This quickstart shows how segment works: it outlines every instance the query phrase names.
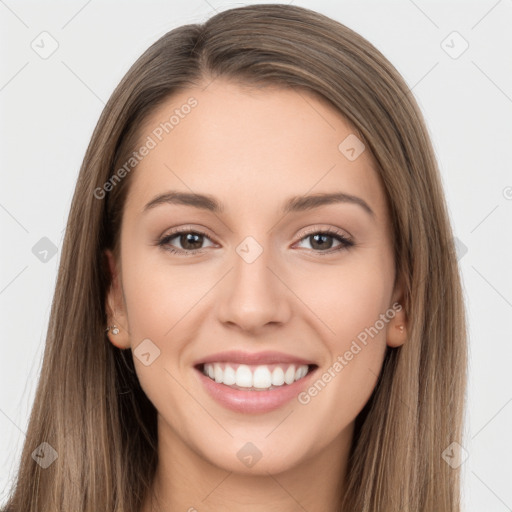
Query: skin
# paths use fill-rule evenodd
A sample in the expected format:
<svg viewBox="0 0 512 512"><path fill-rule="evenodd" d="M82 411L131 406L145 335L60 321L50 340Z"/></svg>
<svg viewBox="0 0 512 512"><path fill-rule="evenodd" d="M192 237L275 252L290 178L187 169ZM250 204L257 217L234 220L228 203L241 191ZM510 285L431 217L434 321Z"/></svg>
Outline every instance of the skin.
<svg viewBox="0 0 512 512"><path fill-rule="evenodd" d="M218 511L291 512L303 508L311 512L335 511L343 483L355 419L373 392L387 346L397 347L405 342L408 333L403 309L306 405L294 399L274 412L254 414L234 413L215 402L203 388L193 364L206 355L233 348L248 351L277 350L317 362L319 376L349 349L356 336L402 299L402 289L395 281L390 220L384 192L368 149L352 162L337 147L354 130L332 106L310 93L275 88L251 90L219 78L207 87L191 88L167 100L146 121L141 130L141 142L192 95L199 103L134 169L122 221L120 262L107 251L114 282L106 299L111 323L121 328L117 336L109 332L110 341L121 349L134 349L148 337L161 353L148 367L134 356L136 372L145 392L158 411L159 463L153 490L158 500L147 498L143 511ZM283 216L279 208L289 196L339 191L363 198L375 213L374 218L354 203L337 203ZM144 204L168 190L211 194L224 204L224 212L217 214L187 205L162 204L143 213ZM191 246L179 235L167 244L179 250L200 246L203 252L190 256L174 254L155 244L174 228L199 228L209 234ZM311 235L330 228L355 241L355 246L333 252L342 245L334 238L327 238L319 249ZM262 254L250 265L235 250L250 235L264 248ZM263 455L250 469L241 463L236 453L250 440Z"/></svg>

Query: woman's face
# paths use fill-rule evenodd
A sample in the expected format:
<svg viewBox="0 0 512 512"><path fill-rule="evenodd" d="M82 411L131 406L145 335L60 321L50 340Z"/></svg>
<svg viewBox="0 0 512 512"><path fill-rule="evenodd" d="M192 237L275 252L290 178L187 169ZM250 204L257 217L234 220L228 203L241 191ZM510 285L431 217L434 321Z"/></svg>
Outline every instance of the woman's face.
<svg viewBox="0 0 512 512"><path fill-rule="evenodd" d="M403 309L393 303L401 300L401 290L393 287L395 276L390 223L384 193L369 154L345 120L326 103L308 93L281 89L250 90L218 78L205 89L193 87L165 101L143 125L138 150L122 221L120 262L108 253L113 273L118 275L107 301L115 310L114 321L121 333L109 337L117 347L132 348L137 375L145 392L158 411L159 443L174 452L177 446L214 465L230 471L262 474L284 471L322 453L333 452L350 442L354 420L374 390L387 345L398 346L405 340ZM313 371L291 384L303 364ZM201 363L210 362L213 379L201 373ZM337 199L316 201L322 194L339 194ZM231 350L238 354L215 355Z"/></svg>

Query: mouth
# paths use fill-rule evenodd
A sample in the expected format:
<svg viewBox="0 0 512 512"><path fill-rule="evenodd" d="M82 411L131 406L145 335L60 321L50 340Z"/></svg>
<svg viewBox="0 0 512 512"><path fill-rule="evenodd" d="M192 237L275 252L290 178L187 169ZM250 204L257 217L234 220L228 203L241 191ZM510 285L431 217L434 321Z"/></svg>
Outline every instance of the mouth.
<svg viewBox="0 0 512 512"><path fill-rule="evenodd" d="M195 369L211 380L235 390L248 391L269 391L289 386L303 379L319 367L315 364L278 363L254 365L236 363L232 362L212 362L210 363L202 363L195 365Z"/></svg>
<svg viewBox="0 0 512 512"><path fill-rule="evenodd" d="M313 361L282 352L272 351L264 351L253 353L237 350L230 350L206 356L192 364L200 386L205 391L207 396L223 407L242 414L256 414L265 413L278 409L296 398L312 381L319 368Z"/></svg>

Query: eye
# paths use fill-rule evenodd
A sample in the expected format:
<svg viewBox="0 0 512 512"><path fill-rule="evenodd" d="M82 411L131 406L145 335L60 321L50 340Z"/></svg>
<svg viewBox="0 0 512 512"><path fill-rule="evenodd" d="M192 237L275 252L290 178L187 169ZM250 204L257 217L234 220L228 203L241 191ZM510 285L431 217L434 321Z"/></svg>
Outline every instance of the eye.
<svg viewBox="0 0 512 512"><path fill-rule="evenodd" d="M330 228L326 230L316 230L310 231L303 236L299 243L303 241L309 242L311 250L320 253L330 254L353 247L355 243L338 230ZM339 245L333 249L333 240L338 241Z"/></svg>
<svg viewBox="0 0 512 512"><path fill-rule="evenodd" d="M172 253L188 256L204 252L202 247L205 240L211 241L210 237L205 233L200 230L188 228L182 228L171 233L165 236L157 242L158 246ZM353 247L355 243L338 230L329 228L325 230L311 230L301 237L298 243L309 242L310 246L310 250L320 254L332 254ZM171 242L176 240L181 247L176 247ZM333 240L338 242L338 246L333 246ZM209 245L214 247L214 244Z"/></svg>
<svg viewBox="0 0 512 512"><path fill-rule="evenodd" d="M207 234L199 230L182 229L173 232L167 235L158 241L158 245L170 252L185 255L192 255L202 251L202 245L205 239L210 240ZM175 238L182 247L178 248L170 244Z"/></svg>

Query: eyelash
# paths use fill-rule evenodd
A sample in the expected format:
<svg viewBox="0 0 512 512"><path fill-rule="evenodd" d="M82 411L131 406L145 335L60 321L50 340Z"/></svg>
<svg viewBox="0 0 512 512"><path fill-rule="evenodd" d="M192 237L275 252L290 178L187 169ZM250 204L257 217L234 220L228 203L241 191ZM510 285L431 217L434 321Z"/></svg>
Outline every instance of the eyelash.
<svg viewBox="0 0 512 512"><path fill-rule="evenodd" d="M326 251L310 250L320 255L327 255L350 249L355 246L355 242L345 236L335 229L329 228L325 230L310 230L307 232L300 238L299 242L315 234L326 235L339 241L341 245L337 248ZM204 252L204 249L186 250L180 250L168 245L171 240L182 234L191 234L203 236L211 240L209 236L203 231L196 229L182 229L173 232L160 239L156 244L171 253L186 256L190 256Z"/></svg>

